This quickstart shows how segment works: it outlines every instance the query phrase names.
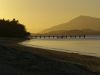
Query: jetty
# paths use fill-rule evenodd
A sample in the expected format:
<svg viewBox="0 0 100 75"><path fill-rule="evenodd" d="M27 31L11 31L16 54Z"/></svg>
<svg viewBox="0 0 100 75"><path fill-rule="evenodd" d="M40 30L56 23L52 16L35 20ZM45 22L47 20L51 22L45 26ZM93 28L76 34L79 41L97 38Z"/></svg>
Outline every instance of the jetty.
<svg viewBox="0 0 100 75"><path fill-rule="evenodd" d="M84 38L85 40L86 36L87 35L35 35L31 36L31 38L36 39L65 39L72 38L77 39L77 38L81 39L79 38Z"/></svg>

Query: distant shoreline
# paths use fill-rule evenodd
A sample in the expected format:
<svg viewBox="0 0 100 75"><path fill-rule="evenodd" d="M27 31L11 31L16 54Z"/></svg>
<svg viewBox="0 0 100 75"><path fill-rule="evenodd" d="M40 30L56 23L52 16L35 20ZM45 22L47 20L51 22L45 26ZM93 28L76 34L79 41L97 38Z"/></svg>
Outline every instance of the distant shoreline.
<svg viewBox="0 0 100 75"><path fill-rule="evenodd" d="M36 36L31 36L30 39L56 39L54 40L59 39L100 39L100 35L90 35L80 36L82 35L78 36L68 36L64 35L66 36L62 35L50 35L52 36L46 35L38 35Z"/></svg>

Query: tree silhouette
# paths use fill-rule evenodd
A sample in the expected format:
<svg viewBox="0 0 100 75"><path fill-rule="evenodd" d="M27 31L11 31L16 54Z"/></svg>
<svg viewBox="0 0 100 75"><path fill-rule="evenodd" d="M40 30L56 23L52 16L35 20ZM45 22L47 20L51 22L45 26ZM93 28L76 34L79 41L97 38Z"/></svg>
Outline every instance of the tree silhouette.
<svg viewBox="0 0 100 75"><path fill-rule="evenodd" d="M9 20L1 19L0 22L0 37L26 37L30 35L30 33L26 31L26 30L23 24L20 24L19 21L14 19L11 21L8 19Z"/></svg>

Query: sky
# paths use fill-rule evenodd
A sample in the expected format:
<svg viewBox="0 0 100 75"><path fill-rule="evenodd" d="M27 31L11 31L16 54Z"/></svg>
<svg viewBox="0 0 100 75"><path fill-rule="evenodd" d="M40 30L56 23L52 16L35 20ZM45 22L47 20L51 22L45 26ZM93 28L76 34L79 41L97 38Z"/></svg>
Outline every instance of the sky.
<svg viewBox="0 0 100 75"><path fill-rule="evenodd" d="M96 17L100 18L100 0L0 0L0 19L2 19L3 18L12 20L14 18L18 19L20 23L24 24L27 30L28 31L32 33L36 33L48 28L52 27L53 26L67 22L76 17L82 15Z"/></svg>

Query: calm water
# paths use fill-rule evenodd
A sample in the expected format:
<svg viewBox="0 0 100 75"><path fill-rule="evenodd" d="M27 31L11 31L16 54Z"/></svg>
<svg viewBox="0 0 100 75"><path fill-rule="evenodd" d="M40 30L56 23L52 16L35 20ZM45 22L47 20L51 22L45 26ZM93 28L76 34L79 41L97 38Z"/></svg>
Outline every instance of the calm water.
<svg viewBox="0 0 100 75"><path fill-rule="evenodd" d="M78 53L85 55L90 55L100 57L100 39L66 39L60 40L62 39L57 40L51 39L31 39L33 40L26 41L21 43L21 44L26 46L37 47L41 48L54 50L59 51L69 52Z"/></svg>

